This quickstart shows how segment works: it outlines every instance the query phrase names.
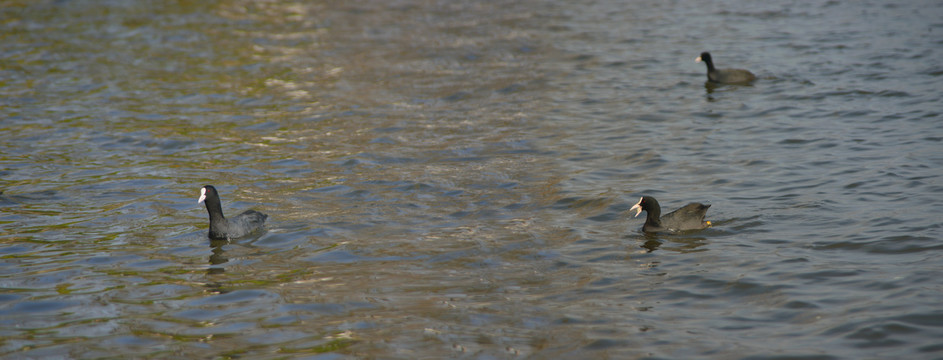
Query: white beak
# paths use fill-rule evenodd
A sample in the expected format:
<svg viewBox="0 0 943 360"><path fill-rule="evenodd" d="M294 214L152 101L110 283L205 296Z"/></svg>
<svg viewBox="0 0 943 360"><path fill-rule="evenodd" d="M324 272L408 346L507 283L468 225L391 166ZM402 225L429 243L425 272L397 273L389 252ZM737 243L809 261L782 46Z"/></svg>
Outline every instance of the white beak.
<svg viewBox="0 0 943 360"><path fill-rule="evenodd" d="M637 204L636 204L629 210L630 212L634 210L636 211L636 214L633 216L635 217L639 216L642 211L641 205L642 199L641 197L639 201Z"/></svg>
<svg viewBox="0 0 943 360"><path fill-rule="evenodd" d="M201 194L199 198L198 203L202 203L205 200L206 196L206 190L205 188L201 188Z"/></svg>
<svg viewBox="0 0 943 360"><path fill-rule="evenodd" d="M697 58L696 56L695 62L701 62L702 60L700 56L698 56Z"/></svg>

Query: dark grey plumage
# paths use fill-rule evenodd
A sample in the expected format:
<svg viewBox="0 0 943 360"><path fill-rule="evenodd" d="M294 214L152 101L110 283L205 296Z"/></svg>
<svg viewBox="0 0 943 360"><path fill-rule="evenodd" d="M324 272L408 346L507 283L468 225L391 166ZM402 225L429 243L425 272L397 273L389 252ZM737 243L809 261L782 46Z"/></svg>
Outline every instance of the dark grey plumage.
<svg viewBox="0 0 943 360"><path fill-rule="evenodd" d="M223 214L219 195L215 187L211 185L205 185L201 190L201 195L197 203L204 203L208 212L210 224L208 235L210 239L218 240L239 238L250 234L262 228L267 217L266 214L253 210L248 210L240 214L230 218L226 218Z"/></svg>
<svg viewBox="0 0 943 360"><path fill-rule="evenodd" d="M706 205L699 203L690 203L679 209L678 209L661 217L661 209L660 205L655 198L648 196L643 196L629 211L635 210L637 217L643 210L647 212L647 217L642 229L645 232L669 232L691 230L700 230L711 226L710 221L703 221L707 211L711 205Z"/></svg>
<svg viewBox="0 0 943 360"><path fill-rule="evenodd" d="M753 82L756 78L754 74L744 69L716 69L713 63L711 55L707 52L703 52L696 58L696 62L704 62L706 65L708 70L707 75L709 81L720 83L742 84Z"/></svg>

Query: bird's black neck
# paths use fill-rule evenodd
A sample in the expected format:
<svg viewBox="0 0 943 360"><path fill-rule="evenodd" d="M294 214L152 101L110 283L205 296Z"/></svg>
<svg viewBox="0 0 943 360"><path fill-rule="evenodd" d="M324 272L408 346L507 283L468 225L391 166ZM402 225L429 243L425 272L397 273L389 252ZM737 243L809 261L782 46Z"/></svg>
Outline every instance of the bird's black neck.
<svg viewBox="0 0 943 360"><path fill-rule="evenodd" d="M211 223L216 222L220 222L225 221L225 217L222 210L220 201L208 199L205 203L209 216Z"/></svg>
<svg viewBox="0 0 943 360"><path fill-rule="evenodd" d="M646 224L652 225L650 226L662 227L662 225L660 219L660 209L650 209L647 211Z"/></svg>

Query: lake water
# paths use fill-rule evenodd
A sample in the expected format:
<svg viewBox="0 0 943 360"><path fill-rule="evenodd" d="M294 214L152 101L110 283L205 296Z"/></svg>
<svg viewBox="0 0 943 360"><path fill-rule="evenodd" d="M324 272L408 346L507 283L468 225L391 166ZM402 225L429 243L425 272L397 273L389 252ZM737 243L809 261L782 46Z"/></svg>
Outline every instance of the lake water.
<svg viewBox="0 0 943 360"><path fill-rule="evenodd" d="M783 3L668 1L355 1L351 2L229 1L11 1L0 6L0 354L3 358L492 359L496 358L677 359L943 359L943 76L943 3L936 1L798 1ZM692 201L709 203L713 228L680 234L645 235L626 211L644 194L657 197L667 212ZM206 209L196 201L203 184L216 185L229 216L253 207L270 215L264 233L227 244L208 241ZM746 67L760 78L750 86L705 84L705 67L693 58L710 50L718 67Z"/></svg>

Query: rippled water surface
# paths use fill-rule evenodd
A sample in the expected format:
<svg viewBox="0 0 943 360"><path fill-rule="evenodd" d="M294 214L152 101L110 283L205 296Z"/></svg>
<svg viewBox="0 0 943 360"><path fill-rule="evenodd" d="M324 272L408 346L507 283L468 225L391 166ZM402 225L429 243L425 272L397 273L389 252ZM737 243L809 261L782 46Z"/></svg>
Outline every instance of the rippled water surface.
<svg viewBox="0 0 943 360"><path fill-rule="evenodd" d="M874 2L801 1L788 3L664 1L371 1L335 2L246 1L40 1L6 1L0 7L0 354L5 358L401 358L920 359L943 358L943 221L943 91L943 4L934 1ZM692 201L710 203L711 229L679 234L641 234L642 220L625 212L642 195L656 196L668 211ZM229 216L253 207L270 215L264 234L226 244L208 241L206 210L196 201L203 184L217 185ZM705 67L692 59L709 49L719 67L746 67L760 78L750 86L705 84Z"/></svg>

